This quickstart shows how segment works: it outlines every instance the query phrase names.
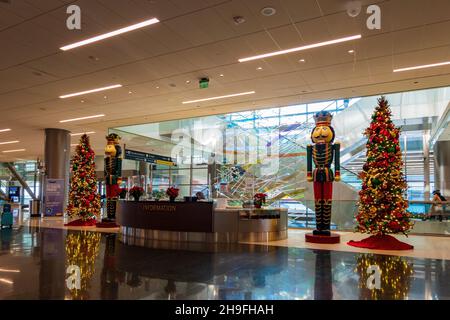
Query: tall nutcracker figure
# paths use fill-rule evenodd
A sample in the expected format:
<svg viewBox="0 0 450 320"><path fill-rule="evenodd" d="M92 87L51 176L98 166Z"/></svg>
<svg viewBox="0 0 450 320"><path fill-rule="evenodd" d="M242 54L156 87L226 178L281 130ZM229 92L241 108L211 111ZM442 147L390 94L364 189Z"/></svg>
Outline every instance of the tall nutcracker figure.
<svg viewBox="0 0 450 320"><path fill-rule="evenodd" d="M332 196L332 187L333 181L340 181L340 143L333 143L335 136L334 130L331 126L332 114L326 111L322 111L315 114L314 118L316 125L311 134L312 145L307 145L307 181L313 181L314 190L316 221L316 230L312 231L314 236L331 236L330 228L331 220ZM331 167L334 157L335 167L335 175ZM329 242L339 242L339 237L334 241ZM314 162L315 169L311 170ZM319 241L309 241L312 242L321 242Z"/></svg>
<svg viewBox="0 0 450 320"><path fill-rule="evenodd" d="M104 169L106 185L106 198L107 218L102 221L104 223L111 223L115 224L116 211L119 195L121 191L120 185L121 181L122 161L122 150L120 144L120 136L114 133L111 133L106 137L107 143L105 150L105 154Z"/></svg>

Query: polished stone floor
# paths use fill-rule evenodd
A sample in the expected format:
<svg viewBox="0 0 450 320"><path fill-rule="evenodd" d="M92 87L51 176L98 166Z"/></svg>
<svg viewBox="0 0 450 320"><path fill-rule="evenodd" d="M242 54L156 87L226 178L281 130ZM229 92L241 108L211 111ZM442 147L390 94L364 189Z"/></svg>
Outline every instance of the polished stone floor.
<svg viewBox="0 0 450 320"><path fill-rule="evenodd" d="M450 260L430 259L349 252L248 244L221 247L172 249L130 247L119 242L116 234L71 230L20 226L19 228L0 230L0 299L268 299L450 299ZM80 290L73 288L66 269L80 270ZM381 270L379 289L369 287L377 284L370 270Z"/></svg>

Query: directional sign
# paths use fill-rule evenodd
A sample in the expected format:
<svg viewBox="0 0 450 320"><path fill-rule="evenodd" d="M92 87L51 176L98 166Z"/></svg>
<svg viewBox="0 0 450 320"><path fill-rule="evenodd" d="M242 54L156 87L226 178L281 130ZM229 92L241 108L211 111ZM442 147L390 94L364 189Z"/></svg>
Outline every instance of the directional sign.
<svg viewBox="0 0 450 320"><path fill-rule="evenodd" d="M139 161L141 161L153 164L161 164L169 166L174 166L177 165L173 162L171 157L169 157L142 152L133 150L125 149L125 159Z"/></svg>

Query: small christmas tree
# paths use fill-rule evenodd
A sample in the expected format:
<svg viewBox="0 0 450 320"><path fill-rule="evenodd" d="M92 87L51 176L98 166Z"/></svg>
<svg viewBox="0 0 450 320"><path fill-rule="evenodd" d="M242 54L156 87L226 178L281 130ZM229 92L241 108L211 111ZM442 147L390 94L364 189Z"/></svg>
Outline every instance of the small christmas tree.
<svg viewBox="0 0 450 320"><path fill-rule="evenodd" d="M362 183L362 188L360 192L359 211L356 218L358 224L356 230L360 232L372 234L378 236L377 241L381 241L380 237L390 234L402 233L406 235L412 226L410 215L406 210L408 206L407 201L404 197L407 186L402 170L403 164L399 141L400 130L392 122L390 108L387 99L381 97L373 115L371 123L364 133L368 138L366 146L367 150L367 160L361 173ZM389 247L394 239L385 237L381 240ZM348 244L355 245L355 241Z"/></svg>
<svg viewBox="0 0 450 320"><path fill-rule="evenodd" d="M69 217L79 217L81 220L81 224L95 223L96 219L100 212L100 198L97 189L97 183L94 160L95 154L90 145L89 138L85 133L80 139L80 143L76 148L75 154L71 161L71 167L72 177L70 185L69 198L69 204L67 209Z"/></svg>

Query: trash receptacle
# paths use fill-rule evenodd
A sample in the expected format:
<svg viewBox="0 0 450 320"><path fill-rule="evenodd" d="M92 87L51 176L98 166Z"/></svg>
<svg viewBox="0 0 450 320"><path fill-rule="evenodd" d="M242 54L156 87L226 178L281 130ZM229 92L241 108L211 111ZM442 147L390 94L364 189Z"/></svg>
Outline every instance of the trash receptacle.
<svg viewBox="0 0 450 320"><path fill-rule="evenodd" d="M40 217L41 215L41 201L39 200L31 200L30 203L30 216L33 217Z"/></svg>

